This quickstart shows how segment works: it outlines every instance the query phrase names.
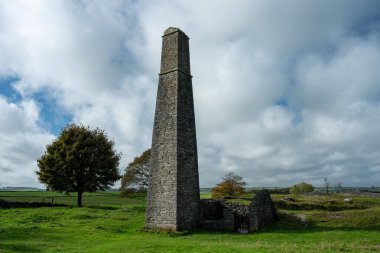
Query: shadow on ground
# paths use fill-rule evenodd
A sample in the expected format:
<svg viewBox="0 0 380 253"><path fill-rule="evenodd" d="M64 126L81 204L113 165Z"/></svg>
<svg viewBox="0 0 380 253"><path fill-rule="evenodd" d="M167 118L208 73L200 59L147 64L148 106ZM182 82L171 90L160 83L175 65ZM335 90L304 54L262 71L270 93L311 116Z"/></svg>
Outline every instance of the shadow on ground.
<svg viewBox="0 0 380 253"><path fill-rule="evenodd" d="M45 242L50 241L48 242L54 241L59 242L59 237L55 236L51 234L45 229L41 228L37 226L33 226L28 228L19 228L12 226L13 227L0 228L0 252L6 251L15 252L42 252L40 248L45 248ZM43 240L41 240L41 234L43 234ZM33 244L29 243L33 240Z"/></svg>

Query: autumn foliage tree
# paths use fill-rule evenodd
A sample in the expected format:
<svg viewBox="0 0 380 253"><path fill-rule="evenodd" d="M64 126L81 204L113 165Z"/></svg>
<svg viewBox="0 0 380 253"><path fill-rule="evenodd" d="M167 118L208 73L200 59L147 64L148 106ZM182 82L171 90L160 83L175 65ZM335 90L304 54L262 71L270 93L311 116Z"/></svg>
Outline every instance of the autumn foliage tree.
<svg viewBox="0 0 380 253"><path fill-rule="evenodd" d="M114 141L108 139L106 133L98 128L94 129L80 125L71 124L64 128L56 140L49 144L44 154L37 162L39 169L37 173L39 181L47 186L50 190L68 193L76 191L78 195L77 202L78 207L82 206L82 194L85 192L94 192L100 190L105 190L120 178L118 167L121 154L117 153L114 148Z"/></svg>
<svg viewBox="0 0 380 253"><path fill-rule="evenodd" d="M245 193L245 189L244 187L246 184L241 176L239 176L232 172L228 172L223 178L222 177L223 181L215 186L212 190L212 198L231 197L236 197L241 195Z"/></svg>
<svg viewBox="0 0 380 253"><path fill-rule="evenodd" d="M126 167L124 175L122 176L120 192L121 196L125 196L132 192L141 191L146 192L148 185L148 181L150 173L150 166L151 150L149 149L145 151L139 156L134 158L134 160Z"/></svg>

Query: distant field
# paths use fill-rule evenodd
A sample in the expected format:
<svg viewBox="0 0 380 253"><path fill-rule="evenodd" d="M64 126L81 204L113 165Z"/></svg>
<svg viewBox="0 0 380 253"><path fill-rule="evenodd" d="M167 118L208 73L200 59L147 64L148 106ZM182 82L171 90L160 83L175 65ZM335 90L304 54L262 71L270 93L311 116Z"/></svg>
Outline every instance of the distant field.
<svg viewBox="0 0 380 253"><path fill-rule="evenodd" d="M72 205L76 205L77 197L77 193L72 193L69 195L62 193L53 192L49 191L41 191L23 192L17 191L13 192L5 191L6 192L0 191L0 199L11 201L24 202L39 202L59 204ZM129 204L145 204L145 196L135 194L132 198L122 198L118 196L118 192L104 191L106 192L88 193L83 193L83 205L88 206L120 205L118 206Z"/></svg>
<svg viewBox="0 0 380 253"><path fill-rule="evenodd" d="M0 188L0 191L45 191L43 190L38 188L26 187L3 187L5 188Z"/></svg>
<svg viewBox="0 0 380 253"><path fill-rule="evenodd" d="M211 192L203 191L201 191L200 194L200 198L203 199L211 198Z"/></svg>
<svg viewBox="0 0 380 253"><path fill-rule="evenodd" d="M86 207L80 208L74 207L76 199L72 197L68 207L55 207L0 209L0 252L282 252L380 252L380 198L365 196L349 196L353 200L349 202L343 200L348 197L342 195L324 196L303 196L295 197L293 202L283 202L284 195L273 195L272 197L281 208L279 212L281 219L277 222L263 231L256 233L242 235L231 232L222 232L199 230L181 233L150 233L142 231L144 225L145 209L145 197L140 195L134 195L129 198L120 198L116 193L102 192L93 194L86 194L84 198ZM21 201L28 201L32 199L54 197L54 203L64 200L66 196L50 192L6 192L0 192L0 199L9 199ZM339 211L323 210L330 207L339 209ZM208 193L203 192L201 197L208 197Z"/></svg>

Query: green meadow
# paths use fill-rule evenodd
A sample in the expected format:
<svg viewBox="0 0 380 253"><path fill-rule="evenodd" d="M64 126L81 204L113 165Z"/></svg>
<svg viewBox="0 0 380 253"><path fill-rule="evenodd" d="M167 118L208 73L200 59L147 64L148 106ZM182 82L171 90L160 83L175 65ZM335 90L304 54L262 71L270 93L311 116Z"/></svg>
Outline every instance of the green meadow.
<svg viewBox="0 0 380 253"><path fill-rule="evenodd" d="M351 195L352 201L348 202L343 200L348 197L342 195L320 196L296 196L292 202L282 200L285 195L271 195L278 207L279 221L262 231L249 234L239 234L232 232L221 232L202 230L187 231L179 233L147 232L143 230L145 213L145 195L133 195L127 198L122 198L112 192L103 192L84 195L84 207L80 208L75 207L75 196L67 196L63 194L48 192L0 192L0 199L16 201L29 201L48 202L52 196L54 203L68 205L63 207L18 208L0 209L0 252L282 252L380 252L380 197ZM208 197L209 193L202 193L201 197ZM235 200L243 202L247 200Z"/></svg>

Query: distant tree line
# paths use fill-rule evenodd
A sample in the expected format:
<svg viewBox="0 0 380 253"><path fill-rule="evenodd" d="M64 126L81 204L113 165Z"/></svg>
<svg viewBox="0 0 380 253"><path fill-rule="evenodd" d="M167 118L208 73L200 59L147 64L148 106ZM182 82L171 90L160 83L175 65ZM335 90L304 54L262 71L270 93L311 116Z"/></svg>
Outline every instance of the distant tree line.
<svg viewBox="0 0 380 253"><path fill-rule="evenodd" d="M269 194L289 194L290 190L290 188L288 187L283 187L285 188L281 188L265 189L267 190ZM246 193L251 194L255 194L260 191L264 188L258 189L254 188L256 189L250 189L246 191Z"/></svg>

